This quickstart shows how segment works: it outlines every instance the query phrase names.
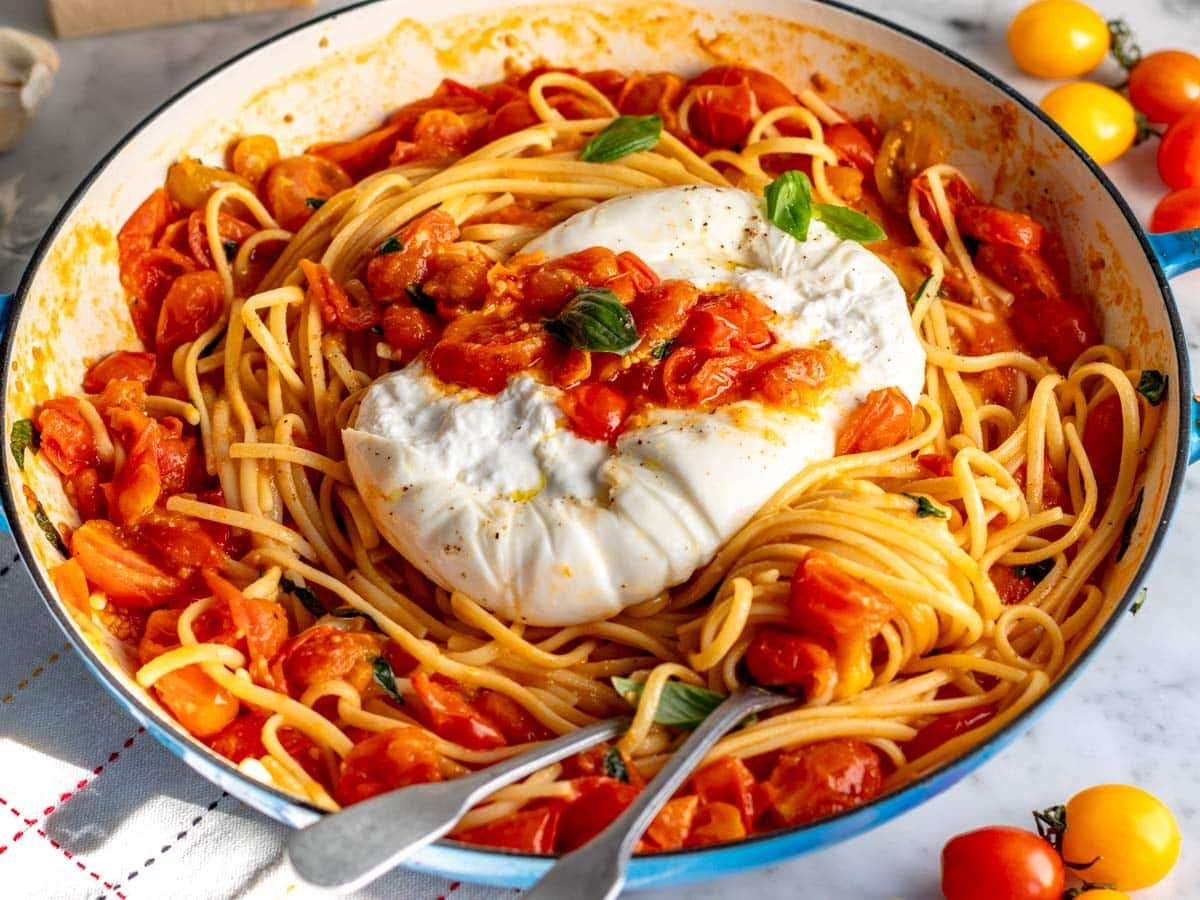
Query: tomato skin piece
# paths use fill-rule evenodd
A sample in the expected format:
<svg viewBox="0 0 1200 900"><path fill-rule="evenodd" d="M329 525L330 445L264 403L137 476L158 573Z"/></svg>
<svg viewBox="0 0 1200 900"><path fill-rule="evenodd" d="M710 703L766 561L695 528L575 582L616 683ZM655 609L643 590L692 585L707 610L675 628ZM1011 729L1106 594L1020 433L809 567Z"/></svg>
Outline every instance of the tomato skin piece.
<svg viewBox="0 0 1200 900"><path fill-rule="evenodd" d="M978 204L964 207L957 215L957 224L962 232L981 241L1006 244L1025 250L1036 252L1040 249L1045 231L1040 224L1025 214L990 205Z"/></svg>
<svg viewBox="0 0 1200 900"><path fill-rule="evenodd" d="M1114 394L1094 405L1088 415L1082 440L1085 451L1102 494L1108 494L1117 482L1120 472L1123 437L1123 414L1120 398Z"/></svg>
<svg viewBox="0 0 1200 900"><path fill-rule="evenodd" d="M755 785L755 777L738 757L726 756L708 764L692 775L690 784L705 806L719 802L728 804L738 811L746 833L752 828L756 811L754 807L753 789Z"/></svg>
<svg viewBox="0 0 1200 900"><path fill-rule="evenodd" d="M704 85L719 85L726 86L744 84L750 89L760 110L765 112L777 107L796 103L796 98L789 88L778 79L767 73L751 67L732 65L718 65L708 69L692 79L691 84L695 86Z"/></svg>
<svg viewBox="0 0 1200 900"><path fill-rule="evenodd" d="M432 259L447 245L459 239L459 227L448 214L440 210L435 210L418 217L403 228L397 236L402 248L392 253L376 254L367 265L366 280L371 293L379 302L387 304L399 301L409 302L408 288L425 280Z"/></svg>
<svg viewBox="0 0 1200 900"><path fill-rule="evenodd" d="M271 166L259 187L260 195L281 227L290 231L296 231L316 212L308 200L326 200L352 185L351 177L335 162L321 156L301 155L282 159Z"/></svg>
<svg viewBox="0 0 1200 900"><path fill-rule="evenodd" d="M939 477L950 477L953 473L953 465L950 457L935 453L920 454L917 458L918 464L932 475Z"/></svg>
<svg viewBox="0 0 1200 900"><path fill-rule="evenodd" d="M684 846L690 833L700 805L700 798L695 795L672 798L663 806L646 831L646 838L654 844L654 849L663 850L676 850Z"/></svg>
<svg viewBox="0 0 1200 900"><path fill-rule="evenodd" d="M558 830L557 850L561 853L568 852L586 843L598 834L632 802L639 791L635 786L610 777L597 775L573 779L572 783L578 792L578 797L567 805L563 811Z"/></svg>
<svg viewBox="0 0 1200 900"><path fill-rule="evenodd" d="M539 808L525 809L496 821L453 835L455 839L472 845L493 847L530 853L545 854L553 853L562 809L561 804L548 804Z"/></svg>
<svg viewBox="0 0 1200 900"><path fill-rule="evenodd" d="M315 301L321 312L322 321L327 325L343 328L352 332L365 331L381 321L381 309L371 296L352 299L344 288L335 282L330 272L324 265L307 260L301 260L299 266L307 282L307 296Z"/></svg>
<svg viewBox="0 0 1200 900"><path fill-rule="evenodd" d="M356 744L342 762L342 770L334 788L333 797L343 806L352 804L391 790L413 784L436 782L441 780L440 762L435 739L422 729L412 726L400 727L375 734Z"/></svg>
<svg viewBox="0 0 1200 900"><path fill-rule="evenodd" d="M730 149L740 146L748 134L753 123L752 114L756 97L745 81L731 85L703 85L696 88L696 100L692 107L689 119L690 127L699 137L715 147Z"/></svg>
<svg viewBox="0 0 1200 900"><path fill-rule="evenodd" d="M410 361L435 341L439 330L438 320L430 314L409 305L394 303L384 308L380 323L386 340L390 347L401 354L401 362Z"/></svg>
<svg viewBox="0 0 1200 900"><path fill-rule="evenodd" d="M800 688L806 697L821 696L827 688L836 670L833 656L822 644L813 638L776 628L764 627L755 635L747 649L745 658L750 675L756 683L766 686Z"/></svg>
<svg viewBox="0 0 1200 900"><path fill-rule="evenodd" d="M82 413L80 401L72 397L60 397L44 402L34 418L41 435L40 451L62 475L69 477L84 468L98 466L100 461L93 431Z"/></svg>
<svg viewBox="0 0 1200 900"><path fill-rule="evenodd" d="M1160 200L1153 211L1149 224L1149 232L1160 233L1200 228L1200 186L1171 192Z"/></svg>
<svg viewBox="0 0 1200 900"><path fill-rule="evenodd" d="M503 735L508 744L521 744L547 740L553 737L554 733L534 717L518 703L500 692L484 689L472 703L487 719L494 723Z"/></svg>
<svg viewBox="0 0 1200 900"><path fill-rule="evenodd" d="M563 392L556 403L568 419L574 431L584 437L595 441L610 442L616 438L629 412L629 401L618 391L604 384L582 384Z"/></svg>
<svg viewBox="0 0 1200 900"><path fill-rule="evenodd" d="M648 291L639 293L630 307L639 333L648 346L654 347L677 336L700 299L700 292L689 282L671 279L663 281Z"/></svg>
<svg viewBox="0 0 1200 900"><path fill-rule="evenodd" d="M458 691L432 680L426 673L418 672L411 676L412 684L424 708L434 732L446 739L469 749L484 750L505 746L506 740L500 728L484 713L472 707Z"/></svg>
<svg viewBox="0 0 1200 900"><path fill-rule="evenodd" d="M850 635L863 634L873 636L895 615L895 607L878 589L844 571L833 556L821 550L810 550L797 566L790 585L789 616L794 627L807 634L837 640Z"/></svg>
<svg viewBox="0 0 1200 900"><path fill-rule="evenodd" d="M867 452L889 448L908 438L913 408L908 399L895 386L884 389L872 391L858 408L852 413L838 436L836 448L837 455Z"/></svg>
<svg viewBox="0 0 1200 900"><path fill-rule="evenodd" d="M940 715L917 731L916 735L903 745L907 759L915 760L933 751L948 741L985 723L995 716L996 710L994 706L985 705Z"/></svg>
<svg viewBox="0 0 1200 900"><path fill-rule="evenodd" d="M1065 876L1062 860L1048 842L1032 832L1006 826L992 826L961 834L951 839L944 847L941 855L942 871L941 887L945 900L1060 900L1063 893Z"/></svg>
<svg viewBox="0 0 1200 900"><path fill-rule="evenodd" d="M249 670L254 682L274 687L274 679L270 676L268 666L270 661L282 649L288 638L288 620L285 610L278 603L258 598L249 598L210 568L203 571L204 581L217 600L227 604L239 637L244 639L250 659Z"/></svg>
<svg viewBox="0 0 1200 900"><path fill-rule="evenodd" d="M131 261L127 272L122 272L122 283L130 295L128 301L131 317L140 339L149 347L153 347L157 328L164 299L177 279L184 274L196 271L196 264L190 257L171 249L154 248L139 255Z"/></svg>
<svg viewBox="0 0 1200 900"><path fill-rule="evenodd" d="M133 380L147 387L153 382L156 372L156 357L152 353L129 351L117 351L102 358L92 365L84 376L82 386L87 393L100 393L112 380Z"/></svg>
<svg viewBox="0 0 1200 900"><path fill-rule="evenodd" d="M766 784L771 814L780 825L797 825L852 808L872 800L882 791L883 777L878 753L869 745L861 741L849 739L834 739L785 751L776 760Z"/></svg>
<svg viewBox="0 0 1200 900"><path fill-rule="evenodd" d="M127 270L133 259L152 248L162 235L168 224L177 216L177 211L164 188L157 188L146 198L124 223L117 236L118 252L118 261L123 281Z"/></svg>
<svg viewBox="0 0 1200 900"><path fill-rule="evenodd" d="M1157 162L1159 173L1165 183L1173 190L1200 186L1200 106L1184 114L1169 127L1160 142L1157 155Z"/></svg>
<svg viewBox="0 0 1200 900"><path fill-rule="evenodd" d="M480 312L462 315L446 327L439 342L429 352L428 363L434 374L446 381L469 386L490 394L498 393L507 383L511 376L525 370L541 360L547 351L549 337L540 322L524 322Z"/></svg>
<svg viewBox="0 0 1200 900"><path fill-rule="evenodd" d="M843 161L855 167L865 176L873 175L876 159L875 147L861 129L852 123L844 122L829 126L824 133L825 141L839 156Z"/></svg>
<svg viewBox="0 0 1200 900"><path fill-rule="evenodd" d="M754 391L766 404L783 407L801 407L807 393L820 386L826 380L831 366L829 354L822 349L795 349L787 352L758 368L755 377Z"/></svg>
<svg viewBox="0 0 1200 900"><path fill-rule="evenodd" d="M385 642L382 636L370 633L345 631L329 625L316 625L291 638L283 648L282 667L290 694L298 697L311 685L331 679L346 680L362 694L373 679L371 661L383 652Z"/></svg>
<svg viewBox="0 0 1200 900"><path fill-rule="evenodd" d="M974 261L978 269L995 280L1003 287L1012 292L1018 300L1035 300L1060 297L1063 290L1056 274L1042 257L1035 253L1006 245L989 243L982 246L975 254Z"/></svg>
<svg viewBox="0 0 1200 900"><path fill-rule="evenodd" d="M71 607L80 611L87 609L90 590L83 570L76 559L68 559L49 570L49 576L60 598Z"/></svg>
<svg viewBox="0 0 1200 900"><path fill-rule="evenodd" d="M179 595L185 586L183 581L162 571L147 558L129 545L110 521L92 520L80 526L72 535L71 552L84 571L90 584L103 591L114 604L128 609L147 609L156 607Z"/></svg>
<svg viewBox="0 0 1200 900"><path fill-rule="evenodd" d="M702 804L693 823L690 833L685 843L687 847L697 847L739 840L745 837L748 832L742 816L737 807L729 803L719 801Z"/></svg>
<svg viewBox="0 0 1200 900"><path fill-rule="evenodd" d="M217 320L224 305L225 298L223 280L215 271L204 270L181 275L174 281L163 299L155 331L155 349L161 359L168 359L176 347L194 340Z"/></svg>
<svg viewBox="0 0 1200 900"><path fill-rule="evenodd" d="M1179 827L1170 810L1155 796L1137 787L1120 784L1104 784L1085 789L1071 798L1066 804L1067 828L1063 836L1063 859L1084 864L1094 859L1094 864L1079 869L1080 876L1094 882L1110 884L1123 891L1137 891L1157 883L1167 876L1178 859L1181 841Z"/></svg>
<svg viewBox="0 0 1200 900"><path fill-rule="evenodd" d="M1011 567L996 563L989 569L988 574L1003 604L1010 605L1022 602L1032 591L1036 587L1036 583L1030 576L1023 576L1019 577Z"/></svg>
<svg viewBox="0 0 1200 900"><path fill-rule="evenodd" d="M200 738L210 737L220 732L236 718L240 707L238 700L227 690L219 685L201 670L200 665L192 664L168 673L157 680L153 686L153 691L163 704L189 733Z"/></svg>
<svg viewBox="0 0 1200 900"><path fill-rule="evenodd" d="M1017 302L1011 312L1010 324L1023 345L1036 356L1044 356L1059 370L1066 371L1081 353L1101 340L1099 332L1086 308L1072 301L1060 298L1049 298L1034 302Z"/></svg>
<svg viewBox="0 0 1200 900"><path fill-rule="evenodd" d="M1134 106L1151 121L1171 124L1192 109L1200 106L1200 57L1182 50L1161 50L1146 55L1137 62L1129 73L1128 88L1130 99Z"/></svg>

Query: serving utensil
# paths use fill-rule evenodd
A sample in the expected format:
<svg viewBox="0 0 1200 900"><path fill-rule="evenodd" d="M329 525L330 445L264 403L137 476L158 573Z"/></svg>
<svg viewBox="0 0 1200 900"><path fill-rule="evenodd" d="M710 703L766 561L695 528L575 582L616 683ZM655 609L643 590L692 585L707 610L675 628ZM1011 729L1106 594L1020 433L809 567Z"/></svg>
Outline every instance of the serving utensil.
<svg viewBox="0 0 1200 900"><path fill-rule="evenodd" d="M753 686L744 685L732 693L703 721L627 808L591 841L561 858L542 879L523 895L525 900L610 900L618 895L625 882L627 865L637 842L660 809L682 784L711 748L723 735L754 713L793 702L795 698L769 692Z"/></svg>
<svg viewBox="0 0 1200 900"><path fill-rule="evenodd" d="M469 808L499 789L566 757L622 733L629 726L628 718L614 718L590 725L461 778L400 788L327 815L307 827L292 832L286 848L293 867L302 879L315 886L347 892L363 886L400 864L417 850L449 832Z"/></svg>

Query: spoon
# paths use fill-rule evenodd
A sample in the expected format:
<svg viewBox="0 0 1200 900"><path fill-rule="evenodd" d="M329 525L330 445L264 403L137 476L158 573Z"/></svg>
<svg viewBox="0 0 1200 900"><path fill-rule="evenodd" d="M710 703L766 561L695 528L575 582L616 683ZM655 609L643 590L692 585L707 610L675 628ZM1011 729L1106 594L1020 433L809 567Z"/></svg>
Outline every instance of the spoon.
<svg viewBox="0 0 1200 900"><path fill-rule="evenodd" d="M590 842L560 858L547 874L523 895L523 900L613 900L624 885L629 859L638 840L663 805L686 780L693 769L721 737L753 713L796 701L794 698L773 693L751 686L742 686L732 693L704 720L628 807Z"/></svg>
<svg viewBox="0 0 1200 900"><path fill-rule="evenodd" d="M347 892L363 886L391 870L422 847L449 832L470 807L501 788L588 747L623 733L630 721L626 718L614 718L586 726L528 751L468 775L448 781L411 785L325 815L313 824L293 832L287 842L288 856L297 874L311 885Z"/></svg>

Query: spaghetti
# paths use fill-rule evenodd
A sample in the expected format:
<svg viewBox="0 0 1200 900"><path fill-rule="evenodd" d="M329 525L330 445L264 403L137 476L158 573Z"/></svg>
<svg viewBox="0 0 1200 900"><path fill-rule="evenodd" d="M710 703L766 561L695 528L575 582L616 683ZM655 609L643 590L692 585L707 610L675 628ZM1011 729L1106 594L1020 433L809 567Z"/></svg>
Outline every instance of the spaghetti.
<svg viewBox="0 0 1200 900"><path fill-rule="evenodd" d="M1102 581L1138 499L1139 461L1158 427L1161 381L1097 339L1087 311L1066 297L1040 225L977 201L968 178L936 155L913 162L913 122L880 131L754 70L720 66L699 77L536 70L478 90L449 81L363 137L281 160L272 138L254 135L231 148L231 171L181 162L121 231L120 258L134 321L151 353L118 352L93 366L81 395L48 401L38 413L42 453L61 474L82 521L54 578L64 598L137 643L143 665L136 676L190 732L255 776L328 810L405 783L458 775L637 704L631 727L617 744L550 767L471 810L455 833L465 841L537 852L567 851L600 830L662 765L687 732L662 720L673 694L722 695L748 679L797 692L797 704L730 733L645 835L642 850L695 846L806 821L860 804L953 758L1020 715L1091 640L1118 602ZM417 268L457 272L434 298L441 316L457 281L483 278L543 230L610 197L675 185L737 186L756 193L789 168L809 173L815 202L856 208L882 223L891 238L872 246L912 295L912 322L927 356L925 392L915 409L864 408L833 457L800 470L690 581L607 620L555 629L502 621L471 597L434 585L382 538L348 473L340 439L370 384L420 353L431 316L408 298L382 305L369 268L387 245L437 244ZM608 162L583 162L579 149L621 115L655 114L666 126L653 146ZM854 620L835 627L812 611L829 596L855 607Z"/></svg>

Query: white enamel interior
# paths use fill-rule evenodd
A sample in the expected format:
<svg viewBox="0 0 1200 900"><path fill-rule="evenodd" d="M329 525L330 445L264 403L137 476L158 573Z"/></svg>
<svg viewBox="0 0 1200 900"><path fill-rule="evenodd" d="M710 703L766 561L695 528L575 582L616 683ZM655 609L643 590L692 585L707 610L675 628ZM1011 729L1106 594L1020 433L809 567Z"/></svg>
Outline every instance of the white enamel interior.
<svg viewBox="0 0 1200 900"><path fill-rule="evenodd" d="M115 234L126 217L163 178L169 162L187 155L218 163L229 140L243 134L268 131L278 137L285 153L365 129L402 102L429 93L445 74L470 84L496 80L507 58L526 65L540 58L585 68L671 69L687 74L722 60L745 62L773 72L791 85L816 84L825 98L853 114L870 114L884 124L903 115L926 114L947 125L953 157L985 194L1056 223L1068 238L1078 282L1100 309L1107 341L1133 349L1133 364L1166 370L1173 385L1181 384L1165 302L1133 229L1085 164L1046 126L991 84L935 50L855 14L804 0L745 0L736 14L718 0L704 0L693 7L604 3L516 8L498 0L447 0L431 5L389 0L325 18L245 56L174 100L104 165L41 257L19 316L5 380L5 431L49 397L78 389L82 372L99 356L136 345L117 275ZM1172 390L1159 437L1150 452L1146 503L1129 553L1111 573L1111 589L1125 592L1162 517L1177 445L1180 391ZM75 642L89 644L112 663L113 676L169 727L178 729L130 679L130 660L84 616L74 616ZM71 524L73 515L44 463L18 473L11 455L5 452L5 474L19 499L23 479L39 494L52 521ZM23 507L14 528L23 531L34 551L29 561L41 577L59 559Z"/></svg>

